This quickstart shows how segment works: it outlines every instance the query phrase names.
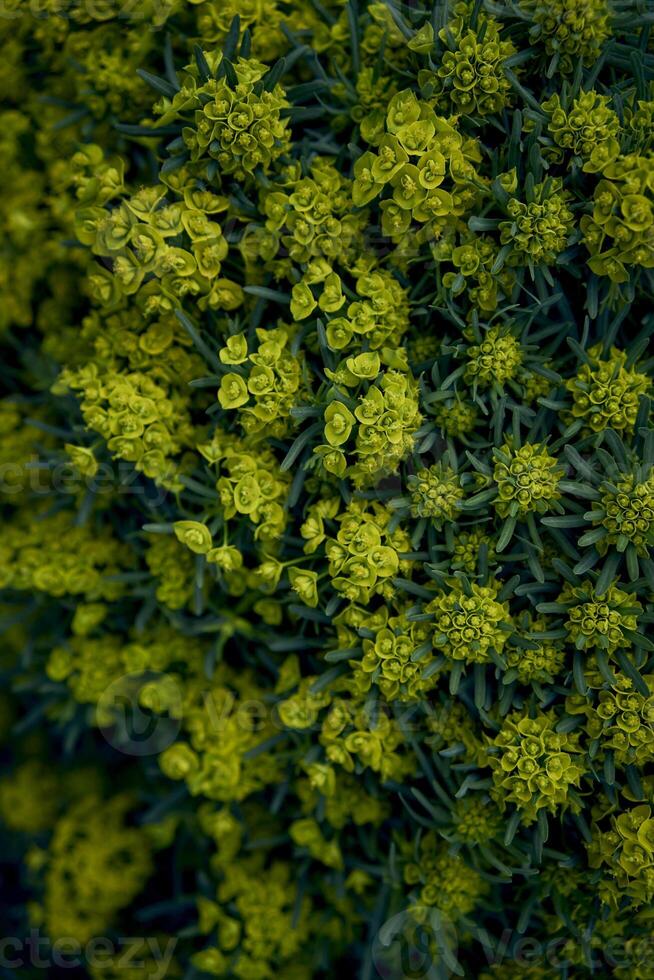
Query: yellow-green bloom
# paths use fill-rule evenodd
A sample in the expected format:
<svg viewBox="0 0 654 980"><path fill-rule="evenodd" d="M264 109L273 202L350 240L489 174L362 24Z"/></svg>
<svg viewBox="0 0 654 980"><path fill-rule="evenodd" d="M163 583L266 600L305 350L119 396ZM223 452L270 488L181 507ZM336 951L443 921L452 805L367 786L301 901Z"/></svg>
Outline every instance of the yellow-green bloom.
<svg viewBox="0 0 654 980"><path fill-rule="evenodd" d="M249 401L250 396L245 381L240 375L234 373L230 373L223 376L218 394L218 399L222 408L227 409L235 409L241 407Z"/></svg>
<svg viewBox="0 0 654 980"><path fill-rule="evenodd" d="M356 420L354 416L345 405L338 401L334 401L329 404L325 410L325 437L331 446L340 446L347 441L349 437Z"/></svg>
<svg viewBox="0 0 654 980"><path fill-rule="evenodd" d="M500 655L512 630L508 603L498 601L499 588L495 586L481 586L473 583L467 592L458 584L453 583L449 591L439 593L437 597L425 606L425 611L434 615L433 646L452 660L473 663L485 663L491 661L491 651Z"/></svg>
<svg viewBox="0 0 654 980"><path fill-rule="evenodd" d="M184 779L197 770L199 763L198 755L192 750L188 744L179 742L166 749L160 757L159 763L163 773L171 779Z"/></svg>
<svg viewBox="0 0 654 980"><path fill-rule="evenodd" d="M464 495L459 476L449 467L439 463L409 476L407 481L411 499L411 510L414 517L429 518L438 526L456 520Z"/></svg>
<svg viewBox="0 0 654 980"><path fill-rule="evenodd" d="M505 719L499 732L489 743L489 764L492 769L494 787L492 795L502 809L509 803L514 803L520 812L525 823L532 823L540 809L546 809L553 813L568 806L570 791L578 786L584 770L580 762L579 735L574 733L560 733L556 731L557 717L553 711L537 713L533 718L514 712Z"/></svg>
<svg viewBox="0 0 654 980"><path fill-rule="evenodd" d="M499 489L494 505L500 517L517 516L523 517L529 513L545 513L551 509L552 503L561 497L558 486L564 472L557 459L548 453L545 445L527 443L519 449L514 449L507 443L500 450L495 450L495 463L493 478Z"/></svg>
<svg viewBox="0 0 654 980"><path fill-rule="evenodd" d="M66 444L65 448L73 464L80 474L86 477L91 477L95 476L98 470L98 463L92 450L84 447Z"/></svg>
<svg viewBox="0 0 654 980"><path fill-rule="evenodd" d="M173 523L173 528L175 535L180 542L197 554L207 554L212 547L212 537L208 528L200 522L186 520Z"/></svg>
<svg viewBox="0 0 654 980"><path fill-rule="evenodd" d="M305 605L315 608L318 604L318 597L317 584L318 576L316 572L300 568L291 567L288 571L291 586Z"/></svg>
<svg viewBox="0 0 654 980"><path fill-rule="evenodd" d="M297 320L302 320L310 316L316 307L317 303L309 286L305 282L301 282L293 286L291 301L291 314Z"/></svg>
<svg viewBox="0 0 654 980"><path fill-rule="evenodd" d="M573 397L572 416L581 419L591 432L600 432L607 428L628 434L635 424L641 397L651 391L651 380L647 375L626 364L627 352L612 348L607 359L601 358L599 346L588 350L589 362L582 364L575 378L568 381L566 385Z"/></svg>
<svg viewBox="0 0 654 980"><path fill-rule="evenodd" d="M638 617L642 610L641 604L615 585L611 585L605 593L598 596L590 580L586 580L578 586L566 585L558 601L566 607L568 618L565 625L571 640L578 649L600 649L611 653L620 648L629 648L631 643L625 630L634 633L637 629Z"/></svg>

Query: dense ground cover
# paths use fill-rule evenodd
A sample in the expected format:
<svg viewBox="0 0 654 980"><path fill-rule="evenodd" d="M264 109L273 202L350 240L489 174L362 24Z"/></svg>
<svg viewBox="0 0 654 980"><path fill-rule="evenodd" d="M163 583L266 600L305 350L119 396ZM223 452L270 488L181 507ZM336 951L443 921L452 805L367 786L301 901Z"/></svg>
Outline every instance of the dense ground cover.
<svg viewBox="0 0 654 980"><path fill-rule="evenodd" d="M651 903L654 896L654 616L654 432L651 425L654 234L654 14L649 4L577 0L411 4L334 0L5 0L1 7L0 260L0 621L3 626L0 812L3 935L0 968L29 977L70 966L95 979L209 975L254 980L334 977L651 978L654 974Z"/></svg>

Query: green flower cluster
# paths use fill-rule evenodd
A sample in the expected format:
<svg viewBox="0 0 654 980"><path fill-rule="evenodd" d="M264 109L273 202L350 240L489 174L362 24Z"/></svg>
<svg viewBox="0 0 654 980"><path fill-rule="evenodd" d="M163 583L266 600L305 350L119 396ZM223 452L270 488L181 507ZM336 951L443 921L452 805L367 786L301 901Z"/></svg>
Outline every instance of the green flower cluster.
<svg viewBox="0 0 654 980"><path fill-rule="evenodd" d="M579 60L586 66L591 66L599 56L603 45L610 35L610 9L606 0L519 0L519 6L522 13L528 17L532 25L529 32L532 41L543 43L544 53L552 58L554 67L563 73L571 74Z"/></svg>
<svg viewBox="0 0 654 980"><path fill-rule="evenodd" d="M501 807L512 801L522 812L528 822L535 820L540 810L545 809L553 813L568 806L578 809L580 804L574 792L585 770L579 761L579 735L557 732L556 725L558 720L552 712L540 712L533 718L515 713L507 717L495 738L490 741L488 750L493 779L493 797Z"/></svg>
<svg viewBox="0 0 654 980"><path fill-rule="evenodd" d="M493 313L497 308L500 300L510 296L516 278L510 267L504 266L498 275L495 271L499 250L491 236L472 235L468 232L456 232L449 228L432 246L432 253L439 264L450 263L455 269L443 273L442 278L443 285L456 297L465 292L475 307L486 314Z"/></svg>
<svg viewBox="0 0 654 980"><path fill-rule="evenodd" d="M441 464L436 464L408 477L407 483L411 496L411 513L413 517L428 518L438 527L442 527L443 523L454 521L457 517L464 494L459 477L452 469Z"/></svg>
<svg viewBox="0 0 654 980"><path fill-rule="evenodd" d="M213 75L202 84L198 84L204 71L194 65L190 66L178 92L170 98L164 98L156 109L161 124L166 125L176 119L188 124L182 129L182 138L191 163L208 167L206 175L225 174L243 180L260 167L264 172L270 169L271 164L288 150L288 121L281 117L281 112L289 106L281 85L266 86L267 67L254 59L240 58L227 66L220 52L204 52L201 67ZM216 160L217 168L211 165L210 160Z"/></svg>
<svg viewBox="0 0 654 980"><path fill-rule="evenodd" d="M650 762L654 754L652 737L654 720L654 701L651 695L646 696L634 689L633 683L626 677L617 677L613 687L599 691L597 704L593 705L578 697L571 699L568 709L572 715L576 710L585 715L587 735L597 744L602 753L611 752L618 765L645 765ZM651 691L653 678L649 674L644 680Z"/></svg>
<svg viewBox="0 0 654 980"><path fill-rule="evenodd" d="M503 39L498 21L494 17L480 16L476 30L464 29L468 4L454 4L454 14L463 14L461 28L456 32L456 21L453 29L444 29L439 32L439 36L445 47L440 66L435 73L440 82L439 98L441 103L450 101L453 113L484 116L502 111L511 101L511 86L503 71L503 65L506 60L516 54L516 48L510 39Z"/></svg>
<svg viewBox="0 0 654 980"><path fill-rule="evenodd" d="M495 585L481 586L473 583L467 589L453 581L448 592L441 593L425 606L425 612L432 614L434 622L433 642L436 649L441 650L450 660L481 664L488 662L501 653L512 629L508 603L498 601L499 586Z"/></svg>
<svg viewBox="0 0 654 980"><path fill-rule="evenodd" d="M48 850L37 863L43 882L42 905L38 911L49 935L54 939L73 938L83 945L98 936L112 924L117 912L126 906L140 891L152 871L152 847L145 831L127 824L127 815L134 802L126 793L107 799L91 794L73 802L55 824ZM37 859L32 855L32 864Z"/></svg>
<svg viewBox="0 0 654 980"><path fill-rule="evenodd" d="M324 436L326 443L316 447L314 451L326 472L342 477L348 469L355 484L368 485L393 470L413 450L414 434L421 421L415 380L407 373L406 359L392 361L390 370L381 370L380 356L376 353L363 353L348 358L328 375L333 383L331 400L324 411ZM351 437L356 441L350 451L355 453L356 462L349 467L346 454ZM357 389L361 392L355 400L350 389Z"/></svg>
<svg viewBox="0 0 654 980"><path fill-rule="evenodd" d="M654 171L654 155L642 156L632 153L608 160L601 169L602 178L596 186L592 201L592 212L583 216L580 225L584 242L590 254L589 267L595 274L608 276L614 283L624 283L629 279L628 267L635 266L650 269L654 267L654 192L652 188Z"/></svg>
<svg viewBox="0 0 654 980"><path fill-rule="evenodd" d="M367 692L375 683L387 701L414 701L437 683L430 666L435 663L431 651L430 630L426 623L412 622L404 615L390 617L385 626L375 632L374 639L363 639L363 657L359 660L350 662L353 672L353 679L357 693Z"/></svg>
<svg viewBox="0 0 654 980"><path fill-rule="evenodd" d="M400 244L410 230L412 218L424 227L418 237L428 238L429 234L438 234L456 219L469 212L478 195L475 165L481 159L477 139L464 137L443 117L437 116L429 102L420 99L409 89L396 94L389 103L385 118L372 115L361 125L362 137L377 151L368 150L359 157L354 168L353 202L358 206L366 205L383 193L388 194L380 205L382 233Z"/></svg>
<svg viewBox="0 0 654 980"><path fill-rule="evenodd" d="M228 338L227 344L219 353L220 360L226 367L218 393L218 401L223 409L239 409L239 420L244 432L250 436L262 431L269 435L283 436L287 433L289 412L298 396L302 380L302 362L288 350L291 339L288 330L281 326L274 330L259 330L258 335L259 343L256 352L249 354L246 339L241 333Z"/></svg>
<svg viewBox="0 0 654 980"><path fill-rule="evenodd" d="M566 585L558 601L567 612L568 617L565 627L571 640L577 649L600 649L610 653L621 647L629 645L628 631L636 631L638 623L638 616L642 611L642 606L626 592L613 585L600 596L590 580L586 580L578 585Z"/></svg>
<svg viewBox="0 0 654 980"><path fill-rule="evenodd" d="M599 832L589 848L589 862L592 868L600 868L614 878L620 889L620 900L627 900L632 909L651 902L654 891L654 823L651 806L643 804L626 809L618 815L611 818L611 829Z"/></svg>
<svg viewBox="0 0 654 980"><path fill-rule="evenodd" d="M434 832L429 832L421 838L417 861L410 861L404 867L404 879L407 884L418 887L417 896L420 904L430 907L435 907L455 919L469 913L485 890L483 878L471 868L466 867L458 856L448 854L439 843L438 838Z"/></svg>
<svg viewBox="0 0 654 980"><path fill-rule="evenodd" d="M560 496L558 488L563 472L556 458L549 454L545 446L531 443L515 450L508 444L494 451L496 461L493 473L493 478L499 491L495 504L498 513L501 517L514 516L524 516L532 512L546 513Z"/></svg>
<svg viewBox="0 0 654 980"><path fill-rule="evenodd" d="M28 593L42 592L55 597L80 596L87 600L116 600L125 589L120 574L131 565L130 550L106 528L94 531L92 527L75 525L69 512L49 514L41 507L40 520L29 520L29 514L5 529L0 550L2 557L1 583L3 588L24 591Z"/></svg>
<svg viewBox="0 0 654 980"><path fill-rule="evenodd" d="M646 480L639 481L632 475L613 486L607 486L593 512L593 522L601 524L606 530L606 535L596 543L599 551L606 553L609 546L615 546L620 551L624 551L628 544L632 544L640 556L647 557L650 549L654 544L654 476L650 475Z"/></svg>
<svg viewBox="0 0 654 980"><path fill-rule="evenodd" d="M453 821L455 830L454 835L457 841L473 844L485 844L497 837L501 828L502 818L500 813L491 801L482 796L467 796L455 802Z"/></svg>
<svg viewBox="0 0 654 980"><path fill-rule="evenodd" d="M489 328L480 343L470 345L467 351L468 362L464 376L468 382L483 388L494 386L502 388L505 383L514 379L523 363L523 353L518 340L507 327L494 326Z"/></svg>
<svg viewBox="0 0 654 980"><path fill-rule="evenodd" d="M240 249L248 264L261 262L275 275L287 275L289 270L288 258L308 265L293 293L294 318L303 320L315 308L310 287L321 286L321 309L332 313L339 310L345 300L338 288L339 277L331 265L337 260L350 269L354 265L365 224L365 214L353 213L351 208L352 182L344 177L328 158L315 157L306 174L295 162L281 170L276 191L260 192L259 202L262 214L267 218L262 226L257 225L241 240Z"/></svg>
<svg viewBox="0 0 654 980"><path fill-rule="evenodd" d="M610 98L592 91L582 92L572 102L568 110L564 108L558 93L554 93L541 107L549 117L547 128L556 146L562 151L568 151L585 162L606 158L619 153L619 145L617 138L620 128L619 118L610 105ZM553 154L555 159L562 159L563 153Z"/></svg>
<svg viewBox="0 0 654 980"><path fill-rule="evenodd" d="M393 592L392 578L399 573L410 573L411 561L401 557L402 553L410 553L410 543L406 532L400 528L394 529L390 526L391 514L376 503L369 507L364 503L353 501L344 512L334 518L338 528L334 536L326 539L324 549L329 564L328 569L333 588L354 603L367 603L374 594L389 595Z"/></svg>
<svg viewBox="0 0 654 980"><path fill-rule="evenodd" d="M268 973L270 963L279 963L280 967L292 970L293 957L311 935L310 902L300 899L299 908L295 909L296 893L289 865L279 862L264 870L256 859L243 866L232 864L227 866L224 880L217 890L215 899L201 899L198 904L201 934L208 935L216 930L218 938L217 946L196 954L193 960L195 967L208 975L222 976L234 969L233 975L245 980ZM236 959L234 949L240 947L240 956Z"/></svg>
<svg viewBox="0 0 654 980"><path fill-rule="evenodd" d="M514 672L516 678L522 683L552 684L564 670L566 658L566 651L560 640L547 637L548 621L542 616L533 616L525 611L516 625L516 633L526 642L521 646L506 647L505 653L508 669L507 676Z"/></svg>
<svg viewBox="0 0 654 980"><path fill-rule="evenodd" d="M328 347L334 351L340 351L350 347L375 351L401 344L409 324L407 294L398 281L389 275L385 270L361 268L356 281L356 294L359 299L343 307L342 284L334 272L325 278L322 295L318 298L318 307L330 313L342 310L343 315L330 318L325 331ZM307 302L315 308L313 297ZM326 271L319 274L324 277ZM336 295L331 295L336 288Z"/></svg>
<svg viewBox="0 0 654 980"><path fill-rule="evenodd" d="M580 368L576 376L566 383L573 399L571 414L573 418L581 420L590 431L597 432L610 428L618 432L630 431L636 422L641 398L651 390L651 380L648 376L629 364L626 351L611 348L608 358L599 356L601 352L598 346L588 350L588 359Z"/></svg>
<svg viewBox="0 0 654 980"><path fill-rule="evenodd" d="M511 196L505 207L510 219L499 223L501 245L508 247L507 260L509 264L534 266L539 264L552 265L570 242L575 216L568 205L569 196L562 188L562 182L556 178L549 178L534 187L525 202Z"/></svg>

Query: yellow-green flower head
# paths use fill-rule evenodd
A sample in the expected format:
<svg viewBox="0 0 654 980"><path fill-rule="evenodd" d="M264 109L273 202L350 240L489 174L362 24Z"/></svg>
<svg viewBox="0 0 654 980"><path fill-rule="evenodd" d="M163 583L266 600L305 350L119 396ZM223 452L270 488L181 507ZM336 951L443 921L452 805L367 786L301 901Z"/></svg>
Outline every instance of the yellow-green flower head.
<svg viewBox="0 0 654 980"><path fill-rule="evenodd" d="M520 682L527 684L532 682L552 684L555 678L562 673L565 663L565 650L559 641L548 639L533 639L530 634L547 632L550 626L544 616L533 617L527 612L519 617L516 632L531 642L529 646L511 647L505 648L505 658L509 670L515 671Z"/></svg>
<svg viewBox="0 0 654 980"><path fill-rule="evenodd" d="M289 568L289 577L292 589L306 606L315 607L318 605L318 596L317 583L318 577L317 572L302 568Z"/></svg>
<svg viewBox="0 0 654 980"><path fill-rule="evenodd" d="M511 631L509 607L508 602L498 602L499 586L482 586L472 583L468 594L460 583L455 582L447 593L442 593L425 607L425 611L434 614L433 646L452 660L473 663L485 663L491 660L490 651L501 652Z"/></svg>
<svg viewBox="0 0 654 980"><path fill-rule="evenodd" d="M525 203L514 197L509 200L505 208L511 219L499 223L501 245L510 245L511 250L507 260L512 265L542 264L551 265L568 244L574 225L574 214L568 206L569 194L562 190L562 180L550 178L534 187L531 201Z"/></svg>
<svg viewBox="0 0 654 980"><path fill-rule="evenodd" d="M284 91L278 83L271 92L257 85L267 71L267 67L254 59L238 59L233 66L238 82L233 89L225 78L207 82L205 86L197 90L194 101L203 107L195 109L195 129L185 130L185 139L193 160L198 160L207 155L215 159L223 173L232 174L242 180L259 168L267 172L274 161L287 151L289 146L289 124L280 114L288 105ZM181 99L180 111L185 108Z"/></svg>
<svg viewBox="0 0 654 980"><path fill-rule="evenodd" d="M610 32L610 10L606 0L519 0L519 6L532 22L530 34L533 43L542 43L549 59L558 55L557 70L567 74L573 72L580 58L584 65L592 65L597 59Z"/></svg>
<svg viewBox="0 0 654 980"><path fill-rule="evenodd" d="M654 759L654 694L646 696L635 689L629 678L619 675L611 689L600 690L597 704L592 704L585 698L578 697L567 699L573 703L567 710L573 713L583 713L586 717L586 730L590 738L598 741L601 752L612 751L617 764L645 766ZM643 678L650 691L654 691L654 676L648 675Z"/></svg>
<svg viewBox="0 0 654 980"><path fill-rule="evenodd" d="M198 770L199 764L198 756L187 743L180 742L168 747L160 756L159 763L163 773L170 779L186 779Z"/></svg>
<svg viewBox="0 0 654 980"><path fill-rule="evenodd" d="M553 813L569 804L569 789L578 786L584 770L576 758L580 750L578 733L560 733L555 730L559 720L553 711L537 713L534 719L515 711L506 718L498 734L489 743L488 750L494 785L492 796L503 810L508 803L513 803L521 811L524 822L531 823L539 810L546 809Z"/></svg>
<svg viewBox="0 0 654 980"><path fill-rule="evenodd" d="M43 513L33 507L29 511L17 513L3 531L3 560L0 580L3 587L19 590L39 591L55 597L70 595L84 596L88 601L115 600L125 590L118 574L130 561L125 544L112 537L107 528L95 529L89 524L78 526L74 523L74 514L66 509L53 513Z"/></svg>
<svg viewBox="0 0 654 980"><path fill-rule="evenodd" d="M407 456L414 446L414 434L421 422L418 387L416 381L404 371L388 370L360 396L353 414L357 419L356 444L357 462L350 470L351 477L357 485L368 485L396 468L398 463ZM367 354L348 360L348 371L366 372L372 379L375 366ZM359 358L367 359L359 363Z"/></svg>
<svg viewBox="0 0 654 980"><path fill-rule="evenodd" d="M460 478L451 467L438 463L409 476L407 482L411 498L411 512L414 517L430 518L437 527L456 520L464 495Z"/></svg>
<svg viewBox="0 0 654 980"><path fill-rule="evenodd" d="M126 794L103 800L99 795L88 795L68 806L56 824L48 849L44 882L43 919L48 935L54 940L63 937L74 937L81 945L112 927L116 913L130 904L142 889L152 870L151 844L144 829L128 825L127 814L134 802Z"/></svg>
<svg viewBox="0 0 654 980"><path fill-rule="evenodd" d="M389 618L388 624L376 632L374 639L365 638L363 642L363 657L359 660L350 662L357 691L363 694L369 690L374 681L383 695L389 700L413 700L435 685L436 678L422 678L422 672L432 659L428 647L423 649L423 655L418 659L414 657L415 651L429 640L430 632L426 624L409 622L404 615Z"/></svg>
<svg viewBox="0 0 654 980"><path fill-rule="evenodd" d="M82 476L89 477L93 477L97 473L98 467L98 463L92 450L85 447L66 444L65 447L67 453L76 469Z"/></svg>
<svg viewBox="0 0 654 980"><path fill-rule="evenodd" d="M635 140L637 151L649 150L654 139L654 99L652 99L652 89L650 85L650 98L646 100L638 100L635 107L625 106L625 120Z"/></svg>
<svg viewBox="0 0 654 980"><path fill-rule="evenodd" d="M243 567L243 556L237 548L227 545L213 548L206 554L207 561L216 565L224 571L229 572L236 571Z"/></svg>
<svg viewBox="0 0 654 980"><path fill-rule="evenodd" d="M478 420L478 414L474 404L468 401L464 401L457 398L450 403L440 403L434 416L436 421L446 435L454 438L466 435L473 431Z"/></svg>
<svg viewBox="0 0 654 980"><path fill-rule="evenodd" d="M192 551L197 554L203 555L208 553L212 547L212 539L210 531L204 524L194 521L177 521L173 526L174 533L178 540Z"/></svg>
<svg viewBox="0 0 654 980"><path fill-rule="evenodd" d="M420 844L419 861L407 863L404 868L404 879L407 884L419 887L418 899L420 904L437 908L454 921L472 911L479 900L486 892L488 886L482 877L465 863L461 855L450 853L446 845L440 842L431 831L422 837Z"/></svg>
<svg viewBox="0 0 654 980"><path fill-rule="evenodd" d="M250 397L245 381L241 376L235 373L229 373L223 376L218 394L218 399L220 404L223 409L235 409L243 406L249 401Z"/></svg>
<svg viewBox="0 0 654 980"><path fill-rule="evenodd" d="M519 342L507 327L493 326L486 333L481 343L470 346L467 351L468 361L464 377L469 384L476 383L478 387L485 388L494 385L501 387L508 381L515 378L523 362L523 354Z"/></svg>
<svg viewBox="0 0 654 980"><path fill-rule="evenodd" d="M390 595L393 591L390 579L399 573L409 573L411 562L399 559L399 553L411 551L408 535L401 528L389 533L387 529L392 512L380 505L374 505L370 510L356 502L352 502L344 513L337 518L340 528L335 539L328 540L325 547L333 587L351 600L368 602L372 594Z"/></svg>
<svg viewBox="0 0 654 980"><path fill-rule="evenodd" d="M498 488L498 495L495 501L495 507L500 517L517 516L523 517L529 513L546 513L560 496L558 485L563 475L563 468L559 466L557 459L549 454L544 444L526 444L516 451L507 442L500 450L495 450L495 463L493 478Z"/></svg>
<svg viewBox="0 0 654 980"><path fill-rule="evenodd" d="M602 525L608 534L595 544L601 555L605 553L609 545L617 546L622 552L629 543L634 546L639 557L647 558L654 543L654 474L650 473L647 479L640 482L632 475L617 483L604 488L600 501L594 504L593 523Z"/></svg>
<svg viewBox="0 0 654 980"><path fill-rule="evenodd" d="M502 39L499 23L492 17L482 15L483 31L468 30L456 37L456 47L445 50L437 73L442 85L440 102L450 100L453 113L470 114L482 116L499 112L511 102L512 89L503 72L503 62L517 52L511 39ZM447 30L440 31L441 40L447 43Z"/></svg>
<svg viewBox="0 0 654 980"><path fill-rule="evenodd" d="M593 91L581 92L573 101L568 112L563 108L559 94L554 94L542 104L542 108L549 115L548 130L558 148L568 150L585 160L590 159L596 148L610 142L615 145L615 156L620 150L616 139L620 130L620 122L618 116L610 106L610 98Z"/></svg>
<svg viewBox="0 0 654 980"><path fill-rule="evenodd" d="M567 607L568 618L564 626L577 649L600 649L611 653L622 647L631 647L631 642L624 630L635 632L638 627L638 617L642 612L642 605L629 594L612 585L600 597L596 593L591 581L587 580L577 586L567 583L558 601Z"/></svg>
<svg viewBox="0 0 654 980"><path fill-rule="evenodd" d="M514 270L505 265L499 273L491 272L498 257L499 247L495 239L488 235L473 234L468 232L457 236L460 244L456 245L457 238L451 233L440 238L431 245L432 254L438 263L449 262L455 267L452 271L444 272L442 278L443 285L456 297L465 294L473 308L484 314L495 312L500 298L510 295L515 278Z"/></svg>
<svg viewBox="0 0 654 980"><path fill-rule="evenodd" d="M340 446L348 440L352 431L353 427L356 423L356 418L344 404L338 401L333 401L326 408L324 417L326 425L324 433L326 441L332 446Z"/></svg>
<svg viewBox="0 0 654 980"><path fill-rule="evenodd" d="M411 361L417 364L435 359L439 354L441 346L441 342L439 338L432 334L422 334L410 338L407 345L409 356Z"/></svg>
<svg viewBox="0 0 654 980"><path fill-rule="evenodd" d="M600 432L607 428L629 434L635 425L641 397L651 390L651 379L633 367L626 366L627 353L612 347L607 360L600 359L601 348L597 346L589 349L590 363L582 364L575 378L570 379L566 386L573 396L572 417L583 420L587 431Z"/></svg>
<svg viewBox="0 0 654 980"><path fill-rule="evenodd" d="M634 909L645 904L649 905L654 897L654 821L650 805L642 804L624 810L616 816L611 816L611 830L602 831L595 825L593 829L593 841L587 846L590 868L606 868L616 880L619 889L617 893L607 895L614 905Z"/></svg>
<svg viewBox="0 0 654 980"><path fill-rule="evenodd" d="M86 636L99 626L105 619L109 611L109 607L103 603L79 603L76 608L71 625L72 632L77 636Z"/></svg>
<svg viewBox="0 0 654 980"><path fill-rule="evenodd" d="M313 858L317 859L328 867L340 869L343 867L343 858L337 840L326 841L323 836L318 823L314 819L304 818L293 822L290 826L289 833L292 840L298 845L307 849Z"/></svg>
<svg viewBox="0 0 654 980"><path fill-rule="evenodd" d="M502 818L494 803L477 795L469 794L455 802L452 818L455 840L470 844L484 844L496 837L500 832L502 825Z"/></svg>
<svg viewBox="0 0 654 980"><path fill-rule="evenodd" d="M479 554L482 545L486 546L489 566L494 563L496 554L494 539L480 529L476 528L469 531L464 531L455 537L452 555L452 569L470 572L475 572L478 566Z"/></svg>
<svg viewBox="0 0 654 980"><path fill-rule="evenodd" d="M584 169L601 172L603 179L596 185L592 202L592 212L583 216L580 223L584 243L590 254L588 264L592 271L601 276L607 276L615 283L625 283L629 278L629 266L651 269L654 265L654 192L652 176L654 169L654 155L651 151L643 156L634 153L615 158L615 154L605 155L599 147L597 162L594 155Z"/></svg>

